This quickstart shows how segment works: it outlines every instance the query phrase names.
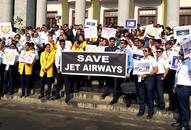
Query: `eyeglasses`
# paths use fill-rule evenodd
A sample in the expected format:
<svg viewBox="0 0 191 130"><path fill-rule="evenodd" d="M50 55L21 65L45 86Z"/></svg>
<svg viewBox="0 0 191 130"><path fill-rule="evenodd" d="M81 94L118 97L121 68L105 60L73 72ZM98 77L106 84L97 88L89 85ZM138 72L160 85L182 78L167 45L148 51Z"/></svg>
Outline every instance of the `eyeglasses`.
<svg viewBox="0 0 191 130"><path fill-rule="evenodd" d="M156 51L156 53L162 53L162 51Z"/></svg>

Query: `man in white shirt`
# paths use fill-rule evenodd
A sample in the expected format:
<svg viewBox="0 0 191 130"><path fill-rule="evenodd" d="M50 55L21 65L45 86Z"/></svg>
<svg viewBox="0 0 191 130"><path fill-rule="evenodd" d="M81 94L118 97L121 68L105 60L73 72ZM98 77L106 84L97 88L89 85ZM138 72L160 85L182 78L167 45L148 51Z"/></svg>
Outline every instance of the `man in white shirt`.
<svg viewBox="0 0 191 130"><path fill-rule="evenodd" d="M1 38L0 40L0 93L2 93L3 89L3 85L4 73L5 65L2 64L3 60L4 48L5 43Z"/></svg>
<svg viewBox="0 0 191 130"><path fill-rule="evenodd" d="M189 122L190 120L190 107L189 98L191 95L191 59L189 58L184 58L184 54L182 50L179 53L179 59L183 61L182 62L179 66L176 73L175 88L175 90L177 94L179 104L180 114L180 119L181 127L176 130L190 130Z"/></svg>

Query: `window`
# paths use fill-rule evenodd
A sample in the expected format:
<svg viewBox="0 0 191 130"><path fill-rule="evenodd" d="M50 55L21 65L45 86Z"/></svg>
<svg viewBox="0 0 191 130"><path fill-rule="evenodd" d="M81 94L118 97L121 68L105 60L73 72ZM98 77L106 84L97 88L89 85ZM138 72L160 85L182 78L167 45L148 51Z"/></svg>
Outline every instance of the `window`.
<svg viewBox="0 0 191 130"><path fill-rule="evenodd" d="M157 22L157 9L155 8L141 8L140 10L139 8L138 14L139 12L138 16L140 16L138 18L139 24L143 25L147 25L152 23L156 24Z"/></svg>
<svg viewBox="0 0 191 130"><path fill-rule="evenodd" d="M179 23L180 21L180 26L187 25L191 25L191 8L180 8L180 19Z"/></svg>
<svg viewBox="0 0 191 130"><path fill-rule="evenodd" d="M47 12L47 25L50 25L51 28L53 24L57 24L57 22L55 18L56 14L57 16L57 11L51 11Z"/></svg>
<svg viewBox="0 0 191 130"><path fill-rule="evenodd" d="M72 13L72 25L76 24L75 23L75 10L73 10ZM85 19L89 18L88 17L88 10L86 10L85 13Z"/></svg>
<svg viewBox="0 0 191 130"><path fill-rule="evenodd" d="M118 10L104 10L104 26L112 24L115 25L117 25L118 19Z"/></svg>

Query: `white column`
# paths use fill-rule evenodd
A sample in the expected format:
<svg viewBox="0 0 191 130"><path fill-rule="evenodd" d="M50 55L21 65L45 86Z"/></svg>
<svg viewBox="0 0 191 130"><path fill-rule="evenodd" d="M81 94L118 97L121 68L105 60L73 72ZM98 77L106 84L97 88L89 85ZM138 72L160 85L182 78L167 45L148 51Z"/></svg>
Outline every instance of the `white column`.
<svg viewBox="0 0 191 130"><path fill-rule="evenodd" d="M37 5L36 10L36 26L39 27L40 27L44 24L46 24L47 14L47 0L37 0L37 4L35 5Z"/></svg>
<svg viewBox="0 0 191 130"><path fill-rule="evenodd" d="M1 12L0 18L0 22L11 22L13 17L13 13L12 15L13 11L13 0L1 0L0 8Z"/></svg>
<svg viewBox="0 0 191 130"><path fill-rule="evenodd" d="M180 4L180 0L167 0L167 16L166 14L167 18L167 26L174 27L175 26L179 26L179 14Z"/></svg>
<svg viewBox="0 0 191 130"><path fill-rule="evenodd" d="M129 10L130 0L118 0L118 25L120 26L124 26L125 20L129 18Z"/></svg>
<svg viewBox="0 0 191 130"><path fill-rule="evenodd" d="M15 0L14 17L18 17L17 16L21 18L23 20L22 24L23 22L23 26L35 26L35 7L36 3L35 0Z"/></svg>
<svg viewBox="0 0 191 130"><path fill-rule="evenodd" d="M75 24L80 24L84 25L85 19L85 12L86 0L75 0Z"/></svg>

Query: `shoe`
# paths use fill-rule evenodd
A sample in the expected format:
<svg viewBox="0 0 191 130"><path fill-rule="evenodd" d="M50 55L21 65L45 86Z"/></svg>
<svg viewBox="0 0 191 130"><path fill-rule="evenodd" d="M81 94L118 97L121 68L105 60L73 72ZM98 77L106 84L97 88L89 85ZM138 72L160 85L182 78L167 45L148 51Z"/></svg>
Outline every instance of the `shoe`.
<svg viewBox="0 0 191 130"><path fill-rule="evenodd" d="M50 98L50 96L46 96L46 100L49 100Z"/></svg>
<svg viewBox="0 0 191 130"><path fill-rule="evenodd" d="M180 128L175 129L177 130L190 130L190 128L180 127Z"/></svg>
<svg viewBox="0 0 191 130"><path fill-rule="evenodd" d="M22 95L21 93L20 98L24 97L23 93Z"/></svg>
<svg viewBox="0 0 191 130"><path fill-rule="evenodd" d="M156 107L158 108L156 109L161 111L165 109L165 107Z"/></svg>
<svg viewBox="0 0 191 130"><path fill-rule="evenodd" d="M108 104L112 105L118 102L118 99L114 98L113 98L111 102Z"/></svg>
<svg viewBox="0 0 191 130"><path fill-rule="evenodd" d="M182 125L178 122L174 122L170 124L172 125L170 126L176 127L180 127Z"/></svg>
<svg viewBox="0 0 191 130"><path fill-rule="evenodd" d="M165 110L168 111L173 111L173 108L171 107L169 107Z"/></svg>
<svg viewBox="0 0 191 130"><path fill-rule="evenodd" d="M40 99L44 97L44 95L40 95L38 98Z"/></svg>
<svg viewBox="0 0 191 130"><path fill-rule="evenodd" d="M70 97L66 97L65 99L65 103L68 103L69 102L71 98Z"/></svg>
<svg viewBox="0 0 191 130"><path fill-rule="evenodd" d="M148 114L147 117L147 119L152 119L153 115L154 114Z"/></svg>
<svg viewBox="0 0 191 130"><path fill-rule="evenodd" d="M109 94L104 93L101 95L101 99L105 99L105 97L109 95Z"/></svg>
<svg viewBox="0 0 191 130"><path fill-rule="evenodd" d="M144 114L144 112L138 112L136 116L139 117L143 116Z"/></svg>
<svg viewBox="0 0 191 130"><path fill-rule="evenodd" d="M50 99L53 100L60 99L62 97L58 96L55 96Z"/></svg>

